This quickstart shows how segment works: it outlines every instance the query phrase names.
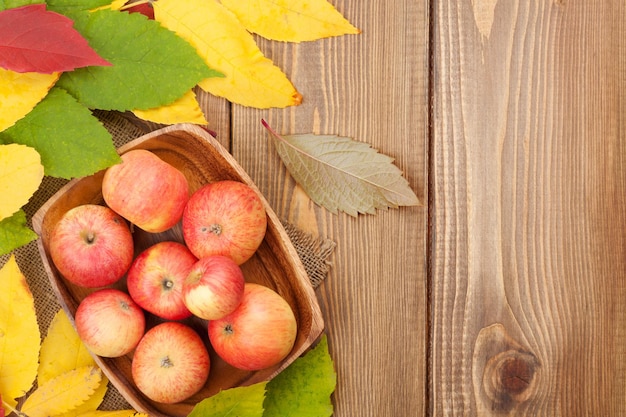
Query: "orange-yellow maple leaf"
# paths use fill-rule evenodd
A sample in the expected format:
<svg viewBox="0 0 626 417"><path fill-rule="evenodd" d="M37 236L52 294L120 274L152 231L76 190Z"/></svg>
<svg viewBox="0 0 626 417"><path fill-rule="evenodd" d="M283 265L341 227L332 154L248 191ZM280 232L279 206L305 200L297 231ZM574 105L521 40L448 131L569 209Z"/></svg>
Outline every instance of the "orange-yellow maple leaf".
<svg viewBox="0 0 626 417"><path fill-rule="evenodd" d="M0 220L9 217L19 210L30 198L38 188L44 176L44 168L41 162L39 153L33 148L24 145L10 143L12 144L0 145L0 195L3 197L0 200Z"/></svg>
<svg viewBox="0 0 626 417"><path fill-rule="evenodd" d="M61 73L44 74L36 73L19 73L0 68L0 132L10 127L30 112L47 94L51 87L55 84Z"/></svg>
<svg viewBox="0 0 626 417"><path fill-rule="evenodd" d="M0 270L0 285L2 289L0 293L0 394L4 403L15 408L18 399L31 389L36 378L40 345L40 334L34 304L34 299L27 282L18 266L14 255L11 255L8 261ZM11 410L5 406L5 414L10 414Z"/></svg>
<svg viewBox="0 0 626 417"><path fill-rule="evenodd" d="M311 41L334 36L339 36L347 34L359 34L360 30L355 27L331 4L325 0L221 0L222 4L234 13L248 30L265 38L278 41L293 42Z"/></svg>
<svg viewBox="0 0 626 417"><path fill-rule="evenodd" d="M199 124L204 125L208 124L198 103L194 92L191 90L174 102L168 105L152 109L144 110L134 110L133 113L139 118L157 123L165 124L188 123Z"/></svg>
<svg viewBox="0 0 626 417"><path fill-rule="evenodd" d="M201 57L207 62L208 66L221 72L225 77L214 77L201 81L198 85L204 90L214 95L226 98L231 102L255 108L285 107L301 104L302 97L284 73L267 58L262 53L251 34L245 29L235 15L215 0L190 0L183 2L175 0L160 0L154 3L155 17L162 25L176 33L195 47Z"/></svg>

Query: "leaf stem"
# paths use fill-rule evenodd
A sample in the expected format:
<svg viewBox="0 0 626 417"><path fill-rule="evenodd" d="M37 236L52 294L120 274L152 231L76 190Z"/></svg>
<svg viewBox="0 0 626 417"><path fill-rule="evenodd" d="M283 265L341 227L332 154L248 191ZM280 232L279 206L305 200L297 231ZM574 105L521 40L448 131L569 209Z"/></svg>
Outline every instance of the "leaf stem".
<svg viewBox="0 0 626 417"><path fill-rule="evenodd" d="M3 399L2 401L2 405L7 408L13 413L21 417L29 417L24 413L23 413L10 405L6 402Z"/></svg>
<svg viewBox="0 0 626 417"><path fill-rule="evenodd" d="M131 2L121 7L119 10L122 11L129 9L133 7L145 4L147 4L151 3L152 0L137 0L139 1Z"/></svg>

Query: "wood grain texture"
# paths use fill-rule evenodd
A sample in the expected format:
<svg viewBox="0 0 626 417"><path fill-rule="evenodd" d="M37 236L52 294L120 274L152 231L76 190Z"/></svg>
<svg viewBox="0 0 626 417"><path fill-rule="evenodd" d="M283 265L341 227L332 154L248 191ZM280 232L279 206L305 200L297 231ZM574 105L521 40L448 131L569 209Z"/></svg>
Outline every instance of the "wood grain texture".
<svg viewBox="0 0 626 417"><path fill-rule="evenodd" d="M262 117L280 134L303 133L337 134L366 142L393 158L422 202L427 197L428 10L426 1L365 2L338 0L330 2L363 33L301 44L287 44L257 39L262 51L282 69L305 98L300 106L286 109L258 110L233 105L232 122L232 153L253 179L280 217L315 235L333 239L336 243L330 275L316 292L322 308L331 351L338 375L338 387L333 397L336 417L423 415L426 411L427 310L426 266L427 210L423 207L402 208L354 218L344 214L332 214L314 205L288 174L260 122Z"/></svg>
<svg viewBox="0 0 626 417"><path fill-rule="evenodd" d="M433 104L431 150L431 223L432 306L430 415L610 416L626 414L625 379L626 239L625 235L626 147L624 132L625 8L623 2L599 1L586 2L574 1L503 2L473 0L433 2Z"/></svg>

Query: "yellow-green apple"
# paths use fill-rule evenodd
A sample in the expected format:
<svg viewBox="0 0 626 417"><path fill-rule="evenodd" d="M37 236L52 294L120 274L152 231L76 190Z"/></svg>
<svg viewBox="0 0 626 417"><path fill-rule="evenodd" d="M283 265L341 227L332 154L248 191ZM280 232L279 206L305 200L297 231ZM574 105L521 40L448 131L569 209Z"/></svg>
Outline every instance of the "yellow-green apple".
<svg viewBox="0 0 626 417"><path fill-rule="evenodd" d="M77 333L85 345L92 353L104 357L119 357L131 352L137 346L145 331L145 319L144 312L131 298L127 293L113 288L103 288L88 295L80 302L75 314L75 322Z"/></svg>
<svg viewBox="0 0 626 417"><path fill-rule="evenodd" d="M162 232L172 227L180 221L183 210L189 198L189 184L183 173L172 165L161 159L155 154L147 150L135 149L121 155L122 162L108 168L105 172L102 184L102 194L107 205L135 225L148 232L155 233Z"/></svg>
<svg viewBox="0 0 626 417"><path fill-rule="evenodd" d="M147 248L136 257L127 273L127 289L132 299L145 310L166 320L182 320L192 315L185 305L183 297L183 283L197 259L184 244L173 241L161 241Z"/></svg>
<svg viewBox="0 0 626 417"><path fill-rule="evenodd" d="M294 344L297 333L297 323L293 312L289 304L277 293L271 289L262 285L253 283L246 283L242 300L240 304L233 312L221 319L208 322L208 333L211 344L218 355L227 363L237 368L252 371L268 368L281 362L290 352Z"/></svg>
<svg viewBox="0 0 626 417"><path fill-rule="evenodd" d="M141 392L151 400L162 403L175 403L183 401L199 391L203 387L207 380L210 368L210 359L206 346L197 332L190 327L180 322L165 322L159 324L147 331L134 352L131 369L133 380Z"/></svg>
<svg viewBox="0 0 626 417"><path fill-rule="evenodd" d="M196 316L206 320L215 320L221 318L235 310L243 296L245 280L241 268L229 257L221 255L215 255L199 259L193 266L184 281L183 290L183 296L184 302L188 309Z"/></svg>
<svg viewBox="0 0 626 417"><path fill-rule="evenodd" d="M123 218L108 207L92 204L83 204L75 207L67 211L56 224L52 231L49 241L49 249L52 260L57 269L68 281L81 286L93 288L107 286L117 281L126 273L132 262L134 254L134 245L132 235L127 223Z"/></svg>
<svg viewBox="0 0 626 417"><path fill-rule="evenodd" d="M260 245L265 235L267 226L267 217L264 206L260 197L254 189L244 183L228 180L224 180L207 184L196 191L192 194L183 212L182 225L185 243L195 255L199 258L215 255L223 255L231 257L237 264L241 265L253 255Z"/></svg>

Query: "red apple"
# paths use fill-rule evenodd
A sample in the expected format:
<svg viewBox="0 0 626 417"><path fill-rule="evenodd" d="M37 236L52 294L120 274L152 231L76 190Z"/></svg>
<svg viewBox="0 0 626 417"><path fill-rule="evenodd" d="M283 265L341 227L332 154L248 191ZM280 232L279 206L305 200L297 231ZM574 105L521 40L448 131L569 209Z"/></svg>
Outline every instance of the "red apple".
<svg viewBox="0 0 626 417"><path fill-rule="evenodd" d="M219 255L201 258L191 269L184 282L183 289L184 302L188 309L196 316L206 320L215 320L221 318L235 310L243 296L245 280L241 269L230 257Z"/></svg>
<svg viewBox="0 0 626 417"><path fill-rule="evenodd" d="M162 241L147 248L135 258L127 274L127 287L130 295L143 309L164 319L171 320L178 320L190 317L191 313L185 305L183 297L183 283L197 259L184 244L172 241Z"/></svg>
<svg viewBox="0 0 626 417"><path fill-rule="evenodd" d="M91 293L80 302L75 314L75 322L77 333L85 345L92 353L104 357L119 357L131 352L137 345L145 332L145 319L143 310L134 302L128 294L119 290L111 288L106 288Z"/></svg>
<svg viewBox="0 0 626 417"><path fill-rule="evenodd" d="M187 179L182 172L172 165L162 160L155 154L147 150L135 149L121 155L122 162L107 169L103 177L102 188L103 197L108 206L135 225L148 232L156 233L164 231L174 226L181 218L183 210L189 198L189 188Z"/></svg>
<svg viewBox="0 0 626 417"><path fill-rule="evenodd" d="M260 245L265 235L267 224L267 217L263 203L257 192L247 185L236 181L224 180L205 185L192 194L183 213L182 225L185 242L192 252L199 258L215 255L223 255L231 257L237 264L241 265L253 255Z"/></svg>
<svg viewBox="0 0 626 417"><path fill-rule="evenodd" d="M90 204L86 204L72 208L63 215L52 231L49 241L49 248L51 257L54 264L59 271L68 281L81 286L94 288L107 286L117 281L126 273L132 262L134 247L132 235L126 222L123 218L108 207Z"/></svg>
<svg viewBox="0 0 626 417"><path fill-rule="evenodd" d="M208 323L208 333L210 341L216 353L226 362L236 368L253 371L268 368L281 362L290 352L295 342L297 327L295 316L289 304L279 294L267 287L252 283L246 283L243 298L239 306L230 314L223 318Z"/></svg>
<svg viewBox="0 0 626 417"><path fill-rule="evenodd" d="M210 366L210 360L207 349L199 335L190 327L179 322L164 322L147 331L137 347L132 360L132 377L139 390L151 400L162 403L175 403L185 400L200 390L204 385L208 377Z"/></svg>

